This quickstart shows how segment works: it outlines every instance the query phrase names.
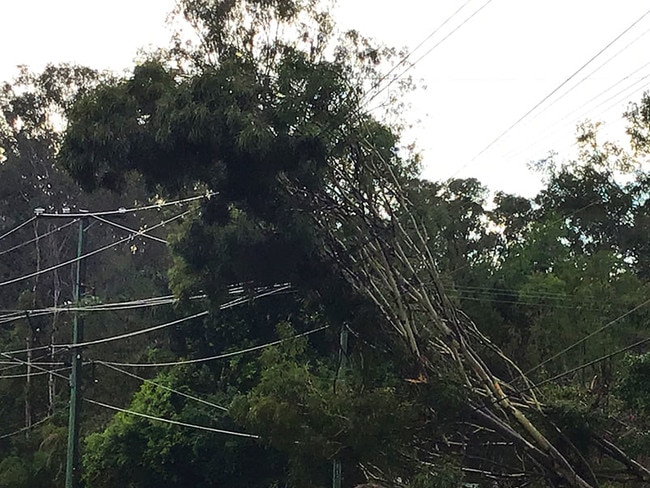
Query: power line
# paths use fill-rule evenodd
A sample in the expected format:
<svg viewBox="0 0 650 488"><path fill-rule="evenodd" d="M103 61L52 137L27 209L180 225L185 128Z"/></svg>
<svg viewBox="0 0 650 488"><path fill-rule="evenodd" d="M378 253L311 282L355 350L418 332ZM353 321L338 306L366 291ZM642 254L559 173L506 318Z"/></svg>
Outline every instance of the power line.
<svg viewBox="0 0 650 488"><path fill-rule="evenodd" d="M171 420L137 412L130 410L124 409L86 398L84 398L84 401L96 405L112 410L139 417L145 418L150 420L199 430L245 438L260 439L260 436L251 434L215 428Z"/></svg>
<svg viewBox="0 0 650 488"><path fill-rule="evenodd" d="M192 395L190 395L172 388L166 386L152 380L144 378L135 374L119 368L110 364L100 361L96 361L97 363L115 371L131 377L153 385L157 387L178 395L206 405L228 413L228 409L224 407Z"/></svg>
<svg viewBox="0 0 650 488"><path fill-rule="evenodd" d="M550 383L586 368L594 365L643 345L650 343L650 338L645 338L625 347L618 349L618 350L590 361L547 379L541 381L522 391L529 391L545 384Z"/></svg>
<svg viewBox="0 0 650 488"><path fill-rule="evenodd" d="M386 90L389 86L402 77L409 71L412 69L434 50L461 28L475 16L491 3L494 0L487 0L480 8L475 11L443 38L435 44L415 61L412 63L405 69L396 76L388 83L374 94L370 99L363 103L363 106L367 106L369 102L370 102Z"/></svg>
<svg viewBox="0 0 650 488"><path fill-rule="evenodd" d="M277 345L281 344L288 341L307 336L321 331L331 326L327 325L307 332L302 333L286 338L236 351L230 352L208 357L170 362L160 363L123 363L106 361L102 361L103 364L108 365L124 367L163 367L183 365L200 363L233 357L260 350Z"/></svg>
<svg viewBox="0 0 650 488"><path fill-rule="evenodd" d="M188 210L178 215L163 221L147 229L143 229L131 235L100 248L85 254L56 265L16 278L2 282L0 282L0 287L6 286L15 283L61 268L79 261L114 247L130 240L134 237L148 233L155 229L187 215L192 212L192 210Z"/></svg>
<svg viewBox="0 0 650 488"><path fill-rule="evenodd" d="M64 376L53 370L49 370L41 367L40 368L39 363L28 362L21 359L12 357L7 353L0 352L0 356L3 356L14 361L23 365L28 365L33 368L47 373L65 380L67 381L68 377Z"/></svg>
<svg viewBox="0 0 650 488"><path fill-rule="evenodd" d="M20 320L24 320L26 312L32 318L55 314L56 313L81 312L101 312L110 311L114 312L118 311L152 307L173 304L179 301L174 295L167 295L165 296L118 302L99 303L94 305L78 306L71 305L60 307L48 307L40 309L31 309L17 310L0 317L0 325ZM207 295L199 295L188 298L191 301L205 299Z"/></svg>
<svg viewBox="0 0 650 488"><path fill-rule="evenodd" d="M403 64L417 51L436 34L462 10L473 0L468 0L439 25L424 39L413 49L400 59L401 60L377 81L377 88L395 71ZM372 101L380 92L373 94L367 101L366 104Z"/></svg>
<svg viewBox="0 0 650 488"><path fill-rule="evenodd" d="M19 374L9 375L0 375L0 380L10 379L29 378L37 376L41 376L47 374L52 374L68 370L71 368L68 365L67 367L51 370L47 370L30 373ZM33 366L32 361L28 365ZM22 366L21 364L16 366Z"/></svg>
<svg viewBox="0 0 650 488"><path fill-rule="evenodd" d="M469 161L456 171L455 175L457 174L481 156L503 138L538 108L549 99L583 70L597 58L606 50L646 17L650 14L650 10L648 10L628 27L594 55L576 71L567 78L537 103L515 122L485 147Z"/></svg>
<svg viewBox="0 0 650 488"><path fill-rule="evenodd" d="M523 153L532 146L536 145L563 131L563 129L577 122L613 99L619 97L612 105L599 114L602 115L618 105L640 89L634 87L648 78L650 74L645 75L631 84L620 90L613 95L591 108L584 111L579 115L575 116L577 112L586 107L643 69L650 65L650 61L642 66L599 93L570 112L552 125L552 130L548 129L542 133L542 137L526 147L506 154L504 157L511 159ZM644 85L641 89L645 89L648 85ZM558 126L557 125L565 121L566 122ZM622 98L618 96L624 94ZM635 89L630 92L633 87Z"/></svg>
<svg viewBox="0 0 650 488"><path fill-rule="evenodd" d="M0 236L0 240L1 240L7 237L13 233L19 230L25 226L28 225L36 219L36 217L34 216L5 233Z"/></svg>
<svg viewBox="0 0 650 488"><path fill-rule="evenodd" d="M21 248L30 244L38 241L43 238L56 233L62 230L67 227L72 225L78 221L78 219L74 219L76 220L71 221L54 229L29 240L21 243L6 250L0 251L0 256Z"/></svg>
<svg viewBox="0 0 650 488"><path fill-rule="evenodd" d="M44 423L53 417L51 416L47 416L39 421L10 433L6 434L0 435L0 440L11 437L32 429Z"/></svg>
<svg viewBox="0 0 650 488"><path fill-rule="evenodd" d="M0 355L2 355L10 359L14 359L11 355L24 353L29 352L34 352L48 349L51 347L49 346L38 346L40 347L26 349L11 351L4 352L0 352Z"/></svg>
<svg viewBox="0 0 650 488"><path fill-rule="evenodd" d="M591 333L543 361L536 366L529 370L523 374L526 376L559 357L564 354L572 350L576 347L582 344L592 337L606 330L621 320L642 308L650 304L650 299L648 299L602 326Z"/></svg>
<svg viewBox="0 0 650 488"><path fill-rule="evenodd" d="M125 230L132 233L137 233L138 231L134 229L122 225L103 218L99 216L92 217L99 221L120 229ZM164 244L168 244L167 240L154 236L150 236L145 234L143 236L155 241L160 242Z"/></svg>
<svg viewBox="0 0 650 488"><path fill-rule="evenodd" d="M592 76L599 71L631 46L637 42L643 37L650 33L650 29L647 29L614 54L574 85L536 114L533 118L533 120L557 103Z"/></svg>
<svg viewBox="0 0 650 488"><path fill-rule="evenodd" d="M40 217L55 218L68 218L75 217L79 218L86 217L95 217L115 215L122 215L128 213L160 208L187 203L194 201L212 197L217 193L209 192L205 194L178 200L153 204L145 206L137 206L129 208L124 208L124 207L114 210L89 212L81 211L78 213L43 213L39 215Z"/></svg>
<svg viewBox="0 0 650 488"><path fill-rule="evenodd" d="M115 336L111 336L106 338L74 344L58 344L51 346L56 349L66 349L79 348L106 343L129 338L163 329L190 320L208 315L209 311L204 311L199 313L159 325L140 330L127 333Z"/></svg>
<svg viewBox="0 0 650 488"><path fill-rule="evenodd" d="M129 338L159 330L184 322L209 315L210 311L203 311L193 315L162 324L144 329L110 337L74 344L60 344L51 346L56 349L64 349L81 348ZM219 310L225 310L250 301L275 294L290 288L290 284L282 288L276 288L268 292L259 294L252 297L244 297L238 298L220 306Z"/></svg>

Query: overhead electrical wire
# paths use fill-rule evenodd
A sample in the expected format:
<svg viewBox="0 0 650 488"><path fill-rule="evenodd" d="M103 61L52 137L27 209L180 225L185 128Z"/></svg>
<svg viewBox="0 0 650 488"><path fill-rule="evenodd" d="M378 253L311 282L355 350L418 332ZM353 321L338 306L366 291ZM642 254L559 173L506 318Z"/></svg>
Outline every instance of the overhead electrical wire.
<svg viewBox="0 0 650 488"><path fill-rule="evenodd" d="M650 304L650 298L641 303L598 328L581 339L566 347L557 353L546 359L534 367L524 373L526 376L552 361L572 350L596 335L610 328L617 323L628 316Z"/></svg>
<svg viewBox="0 0 650 488"><path fill-rule="evenodd" d="M586 81L608 64L633 45L650 32L650 29L647 29L611 56L577 83L539 111L531 118L532 121L545 112Z"/></svg>
<svg viewBox="0 0 650 488"><path fill-rule="evenodd" d="M86 217L98 217L114 215L123 215L123 214L161 208L188 203L194 201L210 198L217 193L209 192L208 193L187 198L143 206L137 206L129 208L121 208L113 210L103 211L97 211L89 212L83 211L76 213L43 213L38 217L57 218L70 218L75 217L79 218Z"/></svg>
<svg viewBox="0 0 650 488"><path fill-rule="evenodd" d="M564 131L565 128L577 122L615 98L615 102L598 115L603 115L639 91L648 88L647 84L640 88L635 88L635 86L648 79L650 74L645 75L631 84L620 90L597 105L584 111L579 115L575 115L577 112L586 107L643 69L650 65L649 61L642 66L599 93L563 117L552 124L546 131L542 132L542 136L534 142L519 150L511 151L503 156L509 160L512 159L530 149L531 146L535 146Z"/></svg>
<svg viewBox="0 0 650 488"><path fill-rule="evenodd" d="M0 287L6 286L15 283L64 267L92 256L112 248L118 245L131 240L135 237L148 233L155 229L185 216L192 212L192 210L188 210L169 219L163 221L149 228L141 230L131 235L78 257L69 260L29 274L2 282L0 282Z"/></svg>
<svg viewBox="0 0 650 488"><path fill-rule="evenodd" d="M176 325L187 321L206 316L210 313L208 310L162 324L144 329L105 338L73 344L56 344L52 346L55 349L64 349L81 348L130 338L149 333Z"/></svg>
<svg viewBox="0 0 650 488"><path fill-rule="evenodd" d="M449 292L449 297L465 301L472 301L488 303L499 303L516 305L521 306L532 306L552 308L572 310L570 309L579 310L599 310L598 308L590 307L586 307L578 305L571 305L567 303L558 303L538 302L521 300L515 299L511 300L486 297L475 297L464 295L456 294L452 292Z"/></svg>
<svg viewBox="0 0 650 488"><path fill-rule="evenodd" d="M593 366L604 361L644 345L650 343L650 337L638 341L634 343L602 356L576 367L572 368L554 376L534 384L530 388L531 390L539 387L545 384L550 383L567 376L582 370L588 367Z"/></svg>
<svg viewBox="0 0 650 488"><path fill-rule="evenodd" d="M150 420L199 430L204 431L227 435L255 439L260 439L260 436L252 434L221 429L182 422L150 415L130 410L125 409L110 405L87 398L82 399L87 402L104 408L134 416L141 417Z"/></svg>
<svg viewBox="0 0 650 488"><path fill-rule="evenodd" d="M370 98L363 102L362 108L368 105L373 100L391 86L395 82L404 76L409 71L412 69L434 50L466 24L492 2L494 0L487 0L484 4L470 15L439 41L435 44L406 68L393 78L385 85L374 93ZM461 10L466 5L463 5L457 12ZM451 16L454 17L456 13Z"/></svg>
<svg viewBox="0 0 650 488"><path fill-rule="evenodd" d="M72 225L78 221L78 219L75 219L67 223L47 232L29 240L25 241L10 248L0 251L0 256L11 252L17 250L30 244L38 241L48 236L56 233Z"/></svg>
<svg viewBox="0 0 650 488"><path fill-rule="evenodd" d="M0 236L0 240L4 239L5 238L19 230L27 225L28 225L36 219L36 216L34 216L10 230L1 235Z"/></svg>
<svg viewBox="0 0 650 488"><path fill-rule="evenodd" d="M48 416L28 426L22 428L10 433L0 435L0 440L15 436L22 433L30 430L44 423L52 418L52 416Z"/></svg>
<svg viewBox="0 0 650 488"><path fill-rule="evenodd" d="M224 353L217 355L201 358L174 361L172 362L148 363L124 363L108 361L100 361L106 365L125 367L166 367L200 363L233 357L264 349L284 343L288 341L307 336L329 328L329 324L316 329L278 340L240 350Z"/></svg>
<svg viewBox="0 0 650 488"><path fill-rule="evenodd" d="M19 354L29 352L33 352L45 350L50 349L50 346L41 346L33 348L12 351L0 352L0 356L1 354L9 359L14 359L11 355Z"/></svg>
<svg viewBox="0 0 650 488"><path fill-rule="evenodd" d="M24 319L28 313L30 318L38 317L60 313L83 312L99 312L110 311L114 312L118 311L152 307L173 304L178 302L178 298L173 295L117 302L100 303L92 305L78 306L71 304L66 306L50 307L39 309L31 309L17 310L0 317L0 325ZM189 298L188 300L192 301L206 298L206 295L198 295Z"/></svg>
<svg viewBox="0 0 650 488"><path fill-rule="evenodd" d="M99 216L92 216L99 221L120 229L127 231L131 233L136 233L139 231L109 220ZM160 238L156 236L151 236L144 233L143 237L165 244L169 244L167 240Z"/></svg>
<svg viewBox="0 0 650 488"><path fill-rule="evenodd" d="M649 9L636 20L602 48L586 62L538 102L511 125L480 151L470 160L458 169L454 174L454 176L464 169L469 165L475 161L515 128L526 119L541 106L581 72L610 47L645 18L650 14Z"/></svg>
<svg viewBox="0 0 650 488"><path fill-rule="evenodd" d="M147 379L125 370L101 361L94 361L98 364L115 371L152 385L156 387L203 404L217 409L223 411L228 412L228 409L222 406L195 396L188 394L161 384L153 380Z"/></svg>
<svg viewBox="0 0 650 488"><path fill-rule="evenodd" d="M515 393L509 393L505 393L505 398L496 398L492 400L488 406L497 404L508 398L513 398L516 393L520 394L533 391L546 384L554 382L560 379L607 360L644 345L650 343L650 337L647 337L627 346L621 348L611 353L606 354L595 359L564 371L551 377L532 384L529 383L525 388L514 388Z"/></svg>
<svg viewBox="0 0 650 488"><path fill-rule="evenodd" d="M0 375L0 380L12 379L27 378L49 374L57 373L68 370L72 367L68 366L67 367L51 370L40 371L20 374L6 375ZM27 366L33 366L33 363L29 362ZM23 366L22 364L17 366Z"/></svg>
<svg viewBox="0 0 650 488"><path fill-rule="evenodd" d="M203 311L198 313L162 324L144 329L105 338L73 344L58 344L51 346L55 349L65 349L82 348L130 338L163 329L184 322L209 315L210 311ZM219 310L225 310L253 300L259 299L268 296L284 291L290 288L290 284L284 287L280 287L264 293L260 293L250 297L249 296L238 298L220 306Z"/></svg>
<svg viewBox="0 0 650 488"><path fill-rule="evenodd" d="M416 52L448 23L466 7L472 0L467 0L454 12L440 24L425 38L414 48L404 56L386 73L380 77L376 84L377 88L394 72L412 56ZM373 100L379 93L377 93L369 98L367 102L368 103Z"/></svg>

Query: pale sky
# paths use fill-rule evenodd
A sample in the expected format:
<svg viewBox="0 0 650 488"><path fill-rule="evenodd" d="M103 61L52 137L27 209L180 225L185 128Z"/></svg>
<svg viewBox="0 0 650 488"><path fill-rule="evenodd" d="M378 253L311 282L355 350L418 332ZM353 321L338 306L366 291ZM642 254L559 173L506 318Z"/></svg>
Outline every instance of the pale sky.
<svg viewBox="0 0 650 488"><path fill-rule="evenodd" d="M629 101L636 101L650 85L650 14L642 18L650 8L648 0L493 0L420 61L410 73L428 87L411 96L412 107L404 117L416 126L405 137L415 140L424 157L424 176L434 179L475 176L493 189L530 195L540 187L540 177L527 169L528 161L542 158L552 149L560 151L559 160L572 157L576 121L586 117L604 121L603 138L622 134L620 116ZM0 0L0 22L4 46L0 58L0 80L9 80L15 73L16 65L25 64L39 70L48 62L72 62L120 71L131 66L139 47L165 45L170 33L164 26L165 16L173 8L174 0L114 0L110 2L85 0ZM341 28L354 28L393 46L414 48L467 1L457 0L340 0L337 16ZM489 0L472 0L421 48L412 55L411 62L419 58ZM638 19L639 23L612 45L538 109L483 153L487 146Z"/></svg>

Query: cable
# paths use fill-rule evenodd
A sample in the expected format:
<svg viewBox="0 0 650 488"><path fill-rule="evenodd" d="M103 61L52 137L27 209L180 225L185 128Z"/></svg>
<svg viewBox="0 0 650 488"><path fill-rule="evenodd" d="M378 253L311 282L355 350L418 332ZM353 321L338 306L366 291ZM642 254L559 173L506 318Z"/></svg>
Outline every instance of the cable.
<svg viewBox="0 0 650 488"><path fill-rule="evenodd" d="M60 307L48 307L40 309L22 309L6 311L10 313L0 316L0 325L18 320L23 320L25 317L25 313L29 313L30 317L38 317L55 313L76 312L89 312L118 311L152 307L177 303L179 299L174 294L164 296L147 298L118 302L109 302L77 307L71 305ZM230 285L227 288L230 295L241 294L245 292L244 286L240 284ZM187 300L191 301L207 299L207 295L203 294L189 297ZM273 285L277 287L291 286L290 284L285 283ZM258 291L267 289L263 287L256 290Z"/></svg>
<svg viewBox="0 0 650 488"><path fill-rule="evenodd" d="M241 350L225 353L218 355L209 357L186 360L181 360L173 362L159 363L123 363L106 361L102 361L103 364L108 365L126 367L165 367L199 363L233 357L256 351L284 343L285 342L316 333L330 327L328 324L319 328L290 337L251 347Z"/></svg>
<svg viewBox="0 0 650 488"><path fill-rule="evenodd" d="M138 231L122 225L103 218L99 216L92 216L99 221L110 225L117 228L133 233L137 233ZM143 235L152 240L166 244L169 244L166 240L155 236Z"/></svg>
<svg viewBox="0 0 650 488"><path fill-rule="evenodd" d="M117 407L93 400L84 397L84 401L96 405L112 410L139 417L145 418L151 420L194 429L228 435L256 439L260 439L260 437L256 435L220 429L182 422L172 420L153 416Z"/></svg>
<svg viewBox="0 0 650 488"><path fill-rule="evenodd" d="M547 110L557 103L576 88L583 83L592 76L609 63L632 45L639 41L643 37L650 33L650 29L647 29L642 33L631 41L601 64L569 89L560 96L554 100L532 118L534 120Z"/></svg>
<svg viewBox="0 0 650 488"><path fill-rule="evenodd" d="M469 161L456 171L452 177L456 175L481 156L516 127L532 113L556 93L590 64L606 50L646 17L650 14L650 9L640 17L593 56L577 70L555 88L547 95L542 100L537 103L514 123L487 145Z"/></svg>
<svg viewBox="0 0 650 488"><path fill-rule="evenodd" d="M173 221L183 217L192 212L192 210L188 210L172 218L163 221L147 229L144 229L134 234L83 255L33 273L9 280L0 283L0 287L6 286L15 283L58 269L82 260L99 253L112 248L118 245L133 239L136 236L145 234L157 228L165 225Z"/></svg>
<svg viewBox="0 0 650 488"><path fill-rule="evenodd" d="M550 382L552 382L576 372L599 363L623 353L650 342L650 338L646 338L608 354L561 373L552 377L539 382L526 389L519 391L522 392L532 390Z"/></svg>
<svg viewBox="0 0 650 488"><path fill-rule="evenodd" d="M43 238L58 232L63 229L74 224L74 223L78 222L78 219L74 219L74 220L65 224L54 229L29 240L5 250L0 251L0 256L21 248L25 246L35 242Z"/></svg>
<svg viewBox="0 0 650 488"><path fill-rule="evenodd" d="M609 328L621 320L640 309L650 304L650 298L602 326L581 339L540 363L536 366L524 373L524 376L528 376L531 373L562 355L570 351L576 347L582 344L592 337Z"/></svg>
<svg viewBox="0 0 650 488"><path fill-rule="evenodd" d="M155 326L149 328L106 338L74 344L59 344L52 346L56 349L70 349L79 348L106 343L129 338L159 330L190 320L208 315L209 311L204 311L193 315Z"/></svg>
<svg viewBox="0 0 650 488"><path fill-rule="evenodd" d="M126 371L104 362L100 361L95 361L99 364L118 372L123 374L153 385L157 387L168 391L173 393L209 406L223 411L228 412L228 409L224 407L202 399L182 392L166 386L151 380L141 377L133 373Z"/></svg>
<svg viewBox="0 0 650 488"><path fill-rule="evenodd" d="M10 356L14 354L19 354L29 352L34 352L43 350L48 349L51 347L49 346L38 346L40 347L26 349L18 350L14 351L0 352L0 355L4 355L4 356L9 358L10 359L14 359L14 358Z"/></svg>
<svg viewBox="0 0 650 488"><path fill-rule="evenodd" d="M437 33L462 10L473 0L467 0L452 14L439 25L424 39L413 49L400 59L400 61L378 80L376 85L377 89L397 68L403 64L418 50ZM376 93L367 100L367 103L371 102L379 93Z"/></svg>
<svg viewBox="0 0 650 488"><path fill-rule="evenodd" d="M624 96L617 99L614 104L599 114L602 115L610 110L639 90L635 86L650 77L650 74L647 74L595 106L582 112L581 115L573 116L579 111L610 91L643 69L650 65L649 61L639 68L624 77L572 111L557 121L544 132L541 137L534 142L519 150L511 151L504 156L508 160L512 159L523 153L531 147L547 140L557 134L563 132L564 128L576 123L578 121L596 110L606 103L624 93ZM633 92L628 93L632 88L634 88ZM646 89L646 85L640 89ZM568 119L568 122L562 123Z"/></svg>
<svg viewBox="0 0 650 488"><path fill-rule="evenodd" d="M485 297L483 298L458 295L451 293L447 296L451 298L456 298L460 300L493 303L500 303L524 306L540 306L561 309L600 310L596 308L588 308L557 303L545 303L516 300L509 300L493 299Z"/></svg>
<svg viewBox="0 0 650 488"><path fill-rule="evenodd" d="M492 2L494 0L487 0L479 9L475 11L449 33L428 50L414 62L412 63L404 70L396 76L387 84L379 90L368 100L362 103L361 108L365 107L373 100L387 89L391 85L412 69L434 50L450 37Z"/></svg>
<svg viewBox="0 0 650 488"><path fill-rule="evenodd" d="M210 198L217 193L209 192L206 194L168 202L143 206L138 206L130 208L122 208L115 210L91 212L87 212L83 211L78 213L42 213L39 217L55 218L88 217L93 217L115 215L120 215L128 213L161 208L174 205L178 205L206 198Z"/></svg>
<svg viewBox="0 0 650 488"><path fill-rule="evenodd" d="M8 379L29 378L36 376L41 376L47 374L52 374L57 373L71 369L69 365L68 367L61 368L53 370L47 370L30 373L19 374L11 375L6 375L0 376L0 380ZM30 362L28 366L33 366L34 364ZM16 366L22 366L21 364Z"/></svg>
<svg viewBox="0 0 650 488"><path fill-rule="evenodd" d="M39 370L68 381L69 378L53 370L49 370L41 367L36 363L29 362L22 360L18 358L14 358L9 355L5 353L0 352L0 355L13 360L24 365L28 365L35 369Z"/></svg>
<svg viewBox="0 0 650 488"><path fill-rule="evenodd" d="M52 418L52 416L48 416L44 418L37 422L33 423L29 426L24 427L11 433L7 434L0 435L0 440L14 436L26 431L30 430L44 423L50 419Z"/></svg>
<svg viewBox="0 0 650 488"><path fill-rule="evenodd" d="M7 237L13 233L19 230L25 226L28 225L36 219L36 216L34 216L5 233L0 236L0 240L1 240Z"/></svg>
<svg viewBox="0 0 650 488"><path fill-rule="evenodd" d="M48 307L41 309L32 309L18 310L9 314L0 317L0 325L19 320L25 319L25 313L29 313L30 317L37 317L49 315L57 313L78 312L99 312L110 311L114 312L118 311L152 307L173 304L179 301L174 295L166 295L168 296L155 297L128 301L103 303L77 307L71 305L62 307ZM205 299L207 295L199 295L188 298L191 301Z"/></svg>
<svg viewBox="0 0 650 488"><path fill-rule="evenodd" d="M53 348L64 349L68 349L81 348L129 338L170 327L170 326L197 318L206 316L211 312L207 311L203 311L193 315L155 326L141 330L131 332L115 336L74 344L66 344L54 345ZM225 310L247 302L253 300L274 294L287 289L291 286L289 285L283 288L277 288L266 293L262 293L252 297L242 297L231 301L224 304L219 307L220 310Z"/></svg>

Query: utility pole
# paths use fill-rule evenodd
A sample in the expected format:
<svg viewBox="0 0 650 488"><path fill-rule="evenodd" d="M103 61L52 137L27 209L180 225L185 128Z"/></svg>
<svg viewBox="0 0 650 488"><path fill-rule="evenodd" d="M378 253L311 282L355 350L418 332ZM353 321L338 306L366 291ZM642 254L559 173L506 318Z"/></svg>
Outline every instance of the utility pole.
<svg viewBox="0 0 650 488"><path fill-rule="evenodd" d="M342 380L344 376L344 371L347 365L348 343L348 331L346 325L343 325L339 339L339 366L337 374L337 380ZM333 467L332 476L333 488L342 488L342 464L340 459L337 458L333 460Z"/></svg>
<svg viewBox="0 0 650 488"><path fill-rule="evenodd" d="M81 400L80 392L81 384L82 350L74 345L83 342L83 317L75 310L73 321L72 354L72 367L70 377L70 389L68 435L66 466L65 488L77 488L79 480L79 415ZM83 289L85 277L85 266L81 257L83 253L83 237L85 218L81 218L79 222L77 253L77 262L73 299L75 306L78 307L83 294Z"/></svg>

